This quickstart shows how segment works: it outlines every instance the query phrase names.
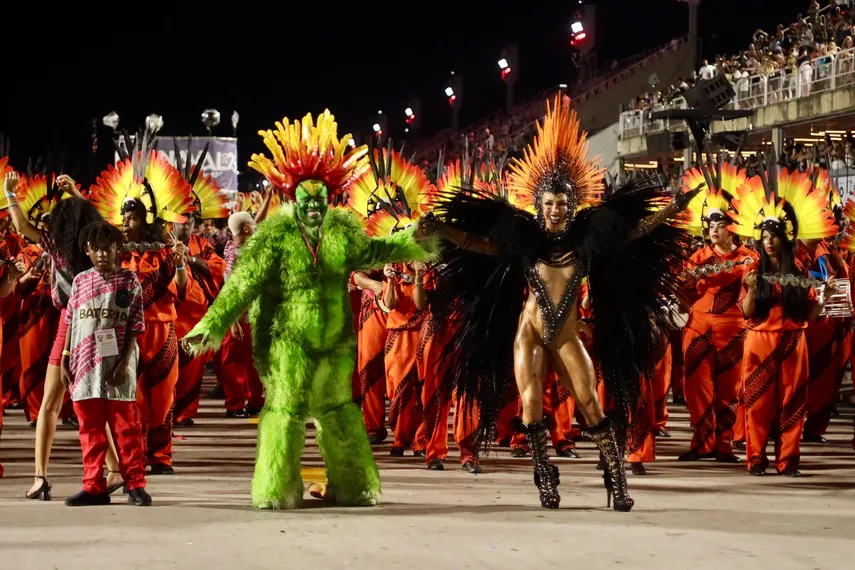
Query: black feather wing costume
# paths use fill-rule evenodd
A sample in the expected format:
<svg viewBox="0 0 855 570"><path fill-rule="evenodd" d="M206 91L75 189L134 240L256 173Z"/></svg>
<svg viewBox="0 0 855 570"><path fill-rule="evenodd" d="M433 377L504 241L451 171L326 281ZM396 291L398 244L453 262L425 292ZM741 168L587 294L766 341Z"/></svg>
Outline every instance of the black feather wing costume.
<svg viewBox="0 0 855 570"><path fill-rule="evenodd" d="M437 286L430 302L438 323L451 329L443 332L450 339L441 357L446 380L465 404L477 403L480 414L478 441L487 446L493 439L498 411L514 378L514 342L528 287L526 269L540 262L554 264L574 251L578 270L587 273L594 316L592 356L623 419L638 399L640 376L652 373L655 363L655 347L668 323L662 307L667 299L678 292L678 275L689 243L686 233L663 223L647 232L636 232L639 222L664 207L672 196L651 182L640 181L618 189L601 204L580 209L564 233L554 237L543 230L539 219L501 196L469 188L442 196L434 213L444 222L477 238L486 238L496 250L496 255L486 255L450 245L444 250L443 263L436 271ZM596 200L602 172L584 161L586 145L568 101L557 102L538 130L533 149L527 149L525 160L512 166L510 191L524 206L526 193L538 212L543 191L556 183L570 197L573 211ZM631 232L639 234L637 239L629 240Z"/></svg>

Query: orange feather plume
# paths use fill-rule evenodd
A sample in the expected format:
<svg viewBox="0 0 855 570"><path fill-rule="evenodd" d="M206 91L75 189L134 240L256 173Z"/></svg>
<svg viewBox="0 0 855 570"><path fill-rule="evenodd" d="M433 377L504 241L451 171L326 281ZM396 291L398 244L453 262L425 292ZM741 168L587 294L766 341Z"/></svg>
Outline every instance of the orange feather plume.
<svg viewBox="0 0 855 570"><path fill-rule="evenodd" d="M525 149L523 159L511 161L508 183L510 191L519 197L521 207L540 209L543 192L566 193L571 199L571 211L575 212L582 204L596 201L601 198L603 189L602 180L607 169L597 166L595 160L588 160L587 132L581 130L576 112L572 109L569 97L556 96L552 105L547 102L547 113L545 119L537 125L537 133L533 142Z"/></svg>

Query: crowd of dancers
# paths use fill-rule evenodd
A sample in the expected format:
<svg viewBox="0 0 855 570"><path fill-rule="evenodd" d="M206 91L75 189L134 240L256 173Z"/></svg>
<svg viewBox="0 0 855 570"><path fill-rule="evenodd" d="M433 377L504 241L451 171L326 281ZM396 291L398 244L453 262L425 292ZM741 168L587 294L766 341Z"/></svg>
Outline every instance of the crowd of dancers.
<svg viewBox="0 0 855 570"><path fill-rule="evenodd" d="M150 505L145 476L173 474L173 427L194 425L206 366L214 369L229 418L261 415L252 504L260 508L299 507L304 491L298 467L307 416L315 420L329 479L310 494L337 504L374 504L381 488L369 446L392 440L390 456L420 455L429 470L443 470L449 453L447 419L453 406L453 436L464 471L481 474L484 449L508 445L514 457L531 456L542 506L559 507L559 469L549 461L547 433L558 456L577 457L576 442L585 436L598 445L606 490L616 510L631 510L623 460L640 476L655 457L655 437L667 436L666 395L686 400L694 433L680 461L744 462L752 476L768 472L767 441L773 439L775 472L798 477L801 441L823 442L852 352L851 275L855 203L844 204L827 171L793 172L771 165L754 178L722 159L687 172L676 195L641 180L621 189L604 186L605 172L592 161L569 100L555 99L523 160L482 162L469 155L443 165L435 182L393 148L349 148L329 112L289 124L286 120L264 136L273 159L254 154L250 164L271 182L262 196L228 204L214 181L189 160L171 166L146 132L119 146L124 155L85 190L64 174L18 170L0 158L5 192L0 205L0 296L3 408L20 406L36 431L34 482L25 497L51 500L48 461L58 420L79 425L84 471L82 491L65 500L71 506L107 504L121 489L135 505Z"/></svg>

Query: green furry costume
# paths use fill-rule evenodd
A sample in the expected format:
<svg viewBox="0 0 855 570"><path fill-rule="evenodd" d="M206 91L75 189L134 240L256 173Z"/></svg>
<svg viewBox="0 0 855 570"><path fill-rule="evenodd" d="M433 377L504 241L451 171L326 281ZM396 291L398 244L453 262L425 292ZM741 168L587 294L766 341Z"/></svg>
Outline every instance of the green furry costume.
<svg viewBox="0 0 855 570"><path fill-rule="evenodd" d="M297 216L298 205L286 204L279 214L264 222L243 247L232 274L200 323L186 337L194 352L217 349L231 327L249 307L255 363L266 390L266 403L259 419L256 466L252 486L252 503L255 508L282 509L300 507L304 492L300 462L305 436L305 422L310 415L315 419L318 443L326 465L327 499L341 505L374 505L380 492L379 474L370 448L360 409L352 400L351 378L356 358L356 338L347 287L351 272L372 269L394 262L430 260L436 248L436 239L416 243L413 228L382 238L369 238L351 211L331 208L324 214L318 236L317 260L314 264Z"/></svg>

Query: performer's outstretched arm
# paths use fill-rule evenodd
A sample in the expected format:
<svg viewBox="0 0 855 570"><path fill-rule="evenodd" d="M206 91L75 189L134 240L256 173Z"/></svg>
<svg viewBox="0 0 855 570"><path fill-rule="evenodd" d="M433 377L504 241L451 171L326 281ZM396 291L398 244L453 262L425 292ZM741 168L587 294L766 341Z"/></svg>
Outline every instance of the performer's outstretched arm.
<svg viewBox="0 0 855 570"><path fill-rule="evenodd" d="M436 258L439 249L438 238L419 235L425 239L417 240L415 227L409 228L384 237L372 238L367 237L362 228L354 221L352 227L348 228L351 234L350 244L352 249L351 260L353 271L376 269L391 263L418 261L428 261Z"/></svg>
<svg viewBox="0 0 855 570"><path fill-rule="evenodd" d="M425 219L423 225L426 230L432 233L436 233L461 249L492 256L498 256L500 252L499 248L493 244L486 238L473 235L468 232L463 231L441 221L434 216L429 214Z"/></svg>
<svg viewBox="0 0 855 570"><path fill-rule="evenodd" d="M253 300L261 295L264 285L268 281L274 270L278 270L278 263L274 258L276 250L273 246L277 231L272 225L266 224L260 227L255 235L242 247L239 257L232 272L217 297L203 318L186 336L185 348L194 355L218 348L231 327L246 311Z"/></svg>

